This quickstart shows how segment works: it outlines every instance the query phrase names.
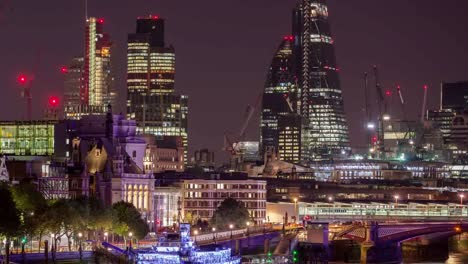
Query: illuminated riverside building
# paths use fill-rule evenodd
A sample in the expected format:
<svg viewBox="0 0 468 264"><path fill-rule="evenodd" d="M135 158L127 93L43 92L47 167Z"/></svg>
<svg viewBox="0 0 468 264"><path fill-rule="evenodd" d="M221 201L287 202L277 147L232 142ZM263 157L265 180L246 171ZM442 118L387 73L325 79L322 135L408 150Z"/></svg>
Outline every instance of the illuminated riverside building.
<svg viewBox="0 0 468 264"><path fill-rule="evenodd" d="M138 17L136 33L128 34L127 63L127 118L137 121L138 128L138 132L144 134L152 134L158 136L179 136L183 138L184 148L184 163L187 164L188 129L187 131L188 105L188 97L184 95L179 95L174 92L175 74L175 49L171 46L166 46L164 40L164 20L156 16Z"/></svg>
<svg viewBox="0 0 468 264"><path fill-rule="evenodd" d="M70 198L69 185L70 180L67 172L67 168L61 164L56 164L48 161L43 164L41 169L42 173L40 177L38 177L38 189L43 195L45 199L59 199L63 198L66 199Z"/></svg>
<svg viewBox="0 0 468 264"><path fill-rule="evenodd" d="M258 224L265 220L266 192L266 181L258 180L238 180L224 179L215 180L193 179L193 180L183 180L183 202L184 214L190 213L194 219L210 220L220 203L227 198L233 198L243 203L248 210L249 214L254 221Z"/></svg>
<svg viewBox="0 0 468 264"><path fill-rule="evenodd" d="M86 20L85 45L85 55L81 58L74 58L68 68L63 68L63 73L66 74L65 81L65 96L64 105L66 117L70 119L79 119L84 115L105 113L108 104L116 105L116 93L113 87L113 78L111 74L111 42L108 34L103 31L104 20L91 17Z"/></svg>
<svg viewBox="0 0 468 264"><path fill-rule="evenodd" d="M0 121L0 153L2 154L23 156L28 155L45 156L54 154L55 125L56 121Z"/></svg>
<svg viewBox="0 0 468 264"><path fill-rule="evenodd" d="M293 106L291 102L291 95L294 95L295 89L294 85L292 47L293 47L293 37L287 36L283 40L275 54L268 72L267 78L264 89L262 100L261 127L261 138L262 154L267 150L272 151L277 151L280 149L279 142L279 119L283 116L293 112Z"/></svg>
<svg viewBox="0 0 468 264"><path fill-rule="evenodd" d="M178 186L156 186L154 192L154 197L155 227L163 227L172 226L178 222L180 203L182 200L182 189Z"/></svg>
<svg viewBox="0 0 468 264"><path fill-rule="evenodd" d="M342 155L350 150L347 121L345 117L341 86L338 73L339 69L336 63L334 47L334 41L331 35L328 18L329 14L325 0L301 0L293 14L293 28L295 67L298 80L297 102L298 112L303 118L301 138L301 159L305 161L327 159Z"/></svg>

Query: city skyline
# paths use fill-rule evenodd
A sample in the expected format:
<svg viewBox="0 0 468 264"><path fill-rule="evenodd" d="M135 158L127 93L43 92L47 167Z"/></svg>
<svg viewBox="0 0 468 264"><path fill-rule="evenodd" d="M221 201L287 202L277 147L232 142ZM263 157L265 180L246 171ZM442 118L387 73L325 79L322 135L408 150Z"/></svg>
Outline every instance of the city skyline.
<svg viewBox="0 0 468 264"><path fill-rule="evenodd" d="M290 33L291 14L296 1L287 4L276 1L259 1L255 3L228 4L236 14L222 12L205 16L210 12L222 6L209 0L199 4L187 3L184 9L179 5L161 1L161 5L144 3L129 7L125 12L107 9L90 2L90 15L103 18L116 46L115 76L121 106L115 107L123 112L125 85L125 39L128 33L133 32L135 18L150 12L164 17L168 22L169 43L173 43L178 52L177 90L190 96L190 155L194 150L205 146L219 153L222 145L222 136L225 131L236 132L241 125L245 107L254 102L258 93L262 90L267 68L277 47L278 39ZM443 36L463 31L456 27L465 23L452 23L463 18L460 6L468 4L456 0L441 7L435 1L415 1L411 3L400 2L400 20L394 21L395 15L388 12L395 4L358 1L353 4L329 0L332 25L341 77L347 118L354 121L350 122L352 146L363 145L364 139L360 139L361 123L355 121L362 118L363 96L352 96L363 93L362 72L370 70L371 65L378 64L381 68L384 88L399 82L408 100L416 101L422 96L422 84L430 84L429 109L437 106L439 85L441 81L465 80L463 63L466 53L462 48L468 39L461 34L455 34L457 41L444 41ZM56 1L33 8L34 3L26 8L19 3L4 9L0 27L6 27L6 34L10 34L13 41L0 44L5 58L0 75L0 84L6 96L0 99L3 106L0 115L1 119L20 119L23 115L23 104L15 80L19 72L31 73L34 68L38 68L32 93L34 109L39 110L39 105L45 106L50 95L59 94L63 103L63 78L60 73L60 67L81 54L83 45L84 13L81 3L63 4ZM52 4L67 6L70 11L69 19L57 14L52 20L41 17L46 8L52 9ZM247 130L247 139L258 139L258 113ZM30 36L38 42L32 49L22 36L11 31L14 24L19 33ZM48 25L51 29L42 38L27 30L35 30ZM409 113L414 120L419 113L420 105L418 100ZM25 51L12 57L5 51L14 46ZM264 16L258 15L262 5L269 4L273 6ZM27 23L17 21L22 17L35 20L35 24L28 29ZM239 29L261 17L260 21L245 32ZM354 20L358 25L350 26L347 20ZM424 18L420 20L409 19L417 15ZM34 118L38 120L40 111L35 111ZM215 30L225 26L227 32ZM407 41L401 40L394 36L404 36ZM212 25L217 19L221 19L219 25ZM205 27L207 32L193 30ZM51 41L61 40L56 47ZM386 51L390 45L394 52ZM117 1L116 6L126 6ZM13 114L6 109L14 108ZM60 25L52 23L60 20ZM378 33L375 28L383 29ZM388 38L381 38L386 34Z"/></svg>

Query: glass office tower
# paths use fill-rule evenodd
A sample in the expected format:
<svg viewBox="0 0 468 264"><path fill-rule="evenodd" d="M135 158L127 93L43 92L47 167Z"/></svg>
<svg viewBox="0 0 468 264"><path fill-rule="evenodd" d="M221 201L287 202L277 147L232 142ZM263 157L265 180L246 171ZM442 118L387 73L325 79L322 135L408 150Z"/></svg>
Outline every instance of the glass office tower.
<svg viewBox="0 0 468 264"><path fill-rule="evenodd" d="M328 8L325 0L301 0L293 14L293 26L295 71L298 81L297 99L296 103L298 111L302 118L301 141L301 156L302 161L329 159L342 155L350 150L347 121L345 117L342 93L339 77L339 69L335 61L334 41L331 34L328 18Z"/></svg>
<svg viewBox="0 0 468 264"><path fill-rule="evenodd" d="M261 119L261 138L262 152L269 151L278 151L279 149L278 141L279 133L279 128L278 123L281 116L294 112L291 95L295 94L295 85L293 69L294 67L292 54L293 40L293 36L285 36L276 52L269 68L263 93Z"/></svg>
<svg viewBox="0 0 468 264"><path fill-rule="evenodd" d="M187 164L188 128L188 96L176 94L174 89L175 79L175 49L171 46L166 46L164 39L164 20L156 16L139 17L137 20L137 26L136 33L128 34L127 63L127 118L137 120L138 132L144 134L153 134L157 136L179 136L183 138L185 152L184 159Z"/></svg>

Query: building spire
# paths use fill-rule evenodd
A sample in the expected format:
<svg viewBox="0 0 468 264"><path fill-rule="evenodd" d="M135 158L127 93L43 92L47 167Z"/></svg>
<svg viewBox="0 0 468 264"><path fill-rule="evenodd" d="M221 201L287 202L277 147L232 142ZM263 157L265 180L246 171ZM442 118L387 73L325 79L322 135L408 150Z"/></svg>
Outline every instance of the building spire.
<svg viewBox="0 0 468 264"><path fill-rule="evenodd" d="M88 21L88 0L84 0L85 2L85 21Z"/></svg>

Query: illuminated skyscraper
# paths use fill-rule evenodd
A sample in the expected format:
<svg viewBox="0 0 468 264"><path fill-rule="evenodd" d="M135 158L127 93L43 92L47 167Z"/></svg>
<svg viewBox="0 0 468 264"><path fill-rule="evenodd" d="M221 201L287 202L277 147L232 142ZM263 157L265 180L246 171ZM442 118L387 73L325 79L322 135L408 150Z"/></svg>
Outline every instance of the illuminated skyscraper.
<svg viewBox="0 0 468 264"><path fill-rule="evenodd" d="M84 114L102 114L106 113L107 105L116 103L116 93L113 87L113 78L111 74L111 42L108 34L103 31L104 20L91 17L86 20L84 57L73 59L69 67L62 71L66 74L65 81L65 96L64 101L65 113L67 118L78 119ZM77 101L77 93L79 97L79 101Z"/></svg>
<svg viewBox="0 0 468 264"><path fill-rule="evenodd" d="M349 144L348 127L345 115L341 88L339 78L339 70L335 60L334 41L331 35L326 0L301 0L293 14L293 25L295 68L295 72L298 79L297 103L298 111L302 118L301 141L301 150L302 160L316 160L332 158L350 150Z"/></svg>
<svg viewBox="0 0 468 264"><path fill-rule="evenodd" d="M86 29L86 36L84 78L85 83L82 96L82 99L84 103L90 106L100 106L110 104L115 95L111 89L112 78L111 75L111 65L110 61L111 55L111 43L108 34L103 31L104 20L91 17L92 18L88 18Z"/></svg>
<svg viewBox="0 0 468 264"><path fill-rule="evenodd" d="M282 41L271 63L268 73L264 89L262 101L261 126L261 137L262 151L278 151L279 147L278 143L279 131L278 123L281 116L285 116L294 111L291 101L291 97L295 98L295 90L293 53L293 36L286 36Z"/></svg>
<svg viewBox="0 0 468 264"><path fill-rule="evenodd" d="M467 152L466 147L468 144L468 131L467 127L468 122L464 122L468 115L468 82L463 82L443 83L441 84L440 93L440 104L439 109L427 111L427 118L435 123L436 127L442 132L444 143L454 154L461 154L466 155Z"/></svg>
<svg viewBox="0 0 468 264"><path fill-rule="evenodd" d="M138 133L149 134L153 134L157 136L182 136L185 150L185 164L187 161L187 148L188 144L187 137L188 97L184 95L179 95L174 92L175 74L175 52L173 46L166 46L164 40L164 20L156 16L138 17L136 33L128 34L127 65L127 117L137 121L138 129Z"/></svg>
<svg viewBox="0 0 468 264"><path fill-rule="evenodd" d="M76 106L80 106L82 101L81 98L81 91L83 88L84 83L83 79L84 59L83 57L77 57L72 59L71 63L66 67L64 67L62 71L65 75L64 90L64 102L65 112L69 112L66 110L71 107L70 111Z"/></svg>

